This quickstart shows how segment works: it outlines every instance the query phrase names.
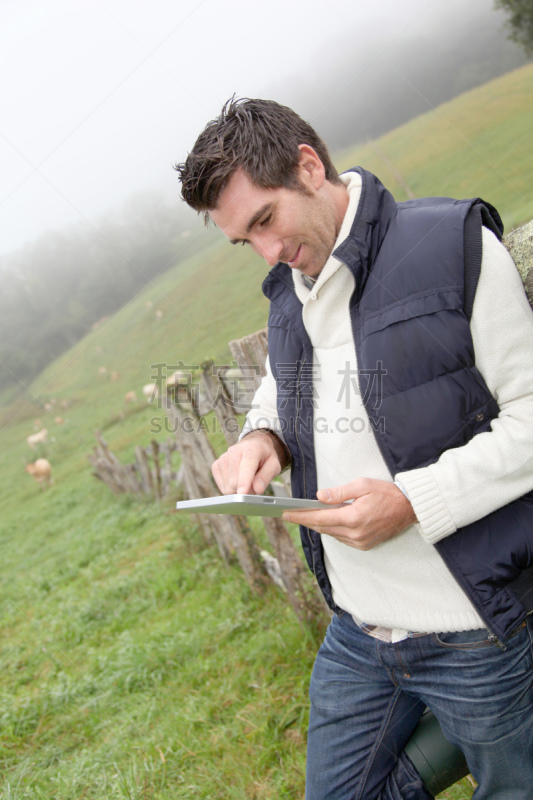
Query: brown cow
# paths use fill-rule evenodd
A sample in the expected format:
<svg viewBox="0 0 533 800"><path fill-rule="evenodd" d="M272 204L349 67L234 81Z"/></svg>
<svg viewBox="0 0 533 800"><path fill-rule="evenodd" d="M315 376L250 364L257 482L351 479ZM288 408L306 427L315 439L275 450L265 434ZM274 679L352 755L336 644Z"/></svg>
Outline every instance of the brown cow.
<svg viewBox="0 0 533 800"><path fill-rule="evenodd" d="M36 449L37 444L47 444L48 440L48 432L45 427L38 432L27 437L26 438L27 443L31 449Z"/></svg>
<svg viewBox="0 0 533 800"><path fill-rule="evenodd" d="M53 483L51 463L46 458L39 458L34 463L26 464L25 471L32 475L42 489L46 488Z"/></svg>
<svg viewBox="0 0 533 800"><path fill-rule="evenodd" d="M151 383L143 386L142 392L148 403L153 403L157 399L158 395L158 388L156 383Z"/></svg>

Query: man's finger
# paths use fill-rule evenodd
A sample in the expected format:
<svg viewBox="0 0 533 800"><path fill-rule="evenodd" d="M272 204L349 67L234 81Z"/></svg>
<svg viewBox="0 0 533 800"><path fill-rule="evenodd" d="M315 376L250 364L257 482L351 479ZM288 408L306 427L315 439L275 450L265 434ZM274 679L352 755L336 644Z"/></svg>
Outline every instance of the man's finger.
<svg viewBox="0 0 533 800"><path fill-rule="evenodd" d="M260 460L256 455L252 456L244 456L240 462L236 484L236 491L240 494L246 494L255 493L253 489L254 479L257 477Z"/></svg>
<svg viewBox="0 0 533 800"><path fill-rule="evenodd" d="M212 467L212 471L213 477L218 488L224 494L224 479L221 470L220 464L218 460L213 463Z"/></svg>
<svg viewBox="0 0 533 800"><path fill-rule="evenodd" d="M280 466L277 458L269 458L257 473L253 481L253 488L257 494L262 494L273 479L275 477L280 473Z"/></svg>

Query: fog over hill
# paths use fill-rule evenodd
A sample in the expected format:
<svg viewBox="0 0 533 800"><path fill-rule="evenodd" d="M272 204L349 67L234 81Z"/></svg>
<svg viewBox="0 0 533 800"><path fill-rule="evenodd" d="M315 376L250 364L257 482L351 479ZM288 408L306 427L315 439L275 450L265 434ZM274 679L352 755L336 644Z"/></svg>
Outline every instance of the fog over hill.
<svg viewBox="0 0 533 800"><path fill-rule="evenodd" d="M291 105L320 130L334 150L380 134L464 90L480 84L525 62L521 50L507 39L506 14L495 9L495 0L308 0L304 3L270 0L266 8L243 0L161 0L153 7L144 0L78 0L74 5L67 0L28 0L27 4L0 3L0 65L8 79L0 85L2 182L0 188L0 254L14 250L46 230L63 228L75 221L98 228L103 214L120 207L130 195L157 191L178 205L179 186L171 164L183 160L206 122L216 116L225 100L232 96L268 97Z"/></svg>
<svg viewBox="0 0 533 800"><path fill-rule="evenodd" d="M22 173L4 181L5 196L0 205L4 246L18 219L23 221L27 244L0 258L0 388L28 381L81 337L103 316L114 312L168 268L205 245L216 232L205 233L195 215L179 199L179 184L171 164L184 159L201 129L231 95L271 98L291 106L316 127L333 152L378 136L469 89L482 84L527 62L522 50L507 38L504 13L495 10L493 0L401 0L383 0L371 5L361 0L308 0L303 18L289 5L283 17L278 0L272 0L272 16L262 21L249 4L236 2L243 15L223 19L216 51L213 36L215 8L207 25L198 20L196 50L188 86L196 101L180 96L174 105L165 97L165 112L174 122L169 132L162 112L145 113L143 90L154 96L165 88L162 72L152 79L129 86L134 108L143 110L148 128L139 132L113 90L95 110L84 117L89 102L80 90L77 128L56 146L58 131L35 126L37 137L30 141L33 128L11 113L12 134L21 152L36 141L41 149L33 158L43 160L24 177ZM125 21L163 26L171 5L163 1L155 16L147 16L143 4L117 6L123 17L103 18L106 36L117 29L126 41ZM45 213L59 197L75 221L31 239L31 231L52 227ZM127 197L131 180L140 193L116 211L93 216L91 194L95 192L97 207L117 207L118 191ZM159 45L140 63L151 63L149 56L166 57L167 79L174 65L175 48L164 52ZM82 2L87 24L101 25L104 5L89 6ZM70 110L60 94L50 96L62 110ZM97 35L92 29L85 37L93 47ZM104 116L107 100L116 118ZM81 153L73 171L71 162L79 146ZM196 58L200 41L206 64ZM118 87L137 76L137 66ZM42 92L53 90L52 81L42 85ZM65 149L73 148L64 164L61 160ZM154 191L142 191L149 177ZM114 54L118 39L106 43ZM24 88L31 91L32 71ZM190 43L184 38L182 60ZM118 124L128 123L126 137ZM115 53L121 67L124 53Z"/></svg>
<svg viewBox="0 0 533 800"><path fill-rule="evenodd" d="M276 82L271 85L271 96L294 108L315 126L333 151L376 137L460 94L524 64L528 60L521 49L509 39L504 28L506 16L493 8L489 0L449 0L446 4L432 3L428 13L423 13L403 28L393 12L399 4L386 0L377 4L379 16L370 37L366 26L362 34L354 25L348 25L342 36L333 37L315 53L314 61L290 81ZM401 3L407 12L410 3Z"/></svg>

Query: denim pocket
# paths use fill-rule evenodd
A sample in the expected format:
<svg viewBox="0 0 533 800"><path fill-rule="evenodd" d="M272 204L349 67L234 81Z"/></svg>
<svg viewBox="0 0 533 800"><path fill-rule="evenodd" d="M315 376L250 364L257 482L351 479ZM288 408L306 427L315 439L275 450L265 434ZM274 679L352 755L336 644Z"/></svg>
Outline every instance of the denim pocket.
<svg viewBox="0 0 533 800"><path fill-rule="evenodd" d="M434 642L444 648L465 650L472 649L477 649L485 647L497 647L499 644L495 636L491 635L487 629L478 629L476 630L457 632L444 632L431 634ZM504 646L518 633L526 627L528 621L524 620L503 642Z"/></svg>
<svg viewBox="0 0 533 800"><path fill-rule="evenodd" d="M497 646L495 641L486 629L478 629L476 630L457 632L444 632L431 634L435 643L445 648L466 650L464 649L474 649L493 646Z"/></svg>

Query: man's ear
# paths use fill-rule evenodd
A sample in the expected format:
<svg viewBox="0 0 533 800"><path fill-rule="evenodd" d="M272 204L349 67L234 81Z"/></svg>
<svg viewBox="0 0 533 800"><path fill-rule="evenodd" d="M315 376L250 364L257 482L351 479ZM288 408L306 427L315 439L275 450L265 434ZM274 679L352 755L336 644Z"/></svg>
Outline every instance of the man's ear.
<svg viewBox="0 0 533 800"><path fill-rule="evenodd" d="M325 173L325 169L323 164L316 152L310 145L304 144L299 144L300 155L298 169L300 181L308 188L314 188L317 192L326 180Z"/></svg>

